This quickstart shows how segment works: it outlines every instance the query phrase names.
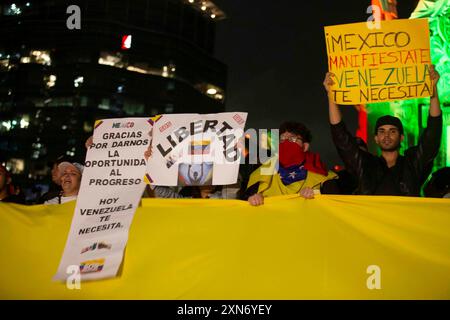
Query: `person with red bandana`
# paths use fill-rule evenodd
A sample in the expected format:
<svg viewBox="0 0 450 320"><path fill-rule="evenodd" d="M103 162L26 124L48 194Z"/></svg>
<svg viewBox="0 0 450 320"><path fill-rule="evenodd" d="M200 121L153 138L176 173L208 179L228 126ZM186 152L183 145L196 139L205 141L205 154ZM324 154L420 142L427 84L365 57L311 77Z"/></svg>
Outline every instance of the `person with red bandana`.
<svg viewBox="0 0 450 320"><path fill-rule="evenodd" d="M265 197L289 194L298 194L308 197L310 192L314 190L320 190L321 184L327 180L335 178L336 174L331 171L328 171L325 165L320 159L320 155L310 151L310 145L312 138L311 132L306 126L301 123L295 122L285 122L280 126L279 135L279 154L264 163L250 175L245 194L250 204L255 206L262 205Z"/></svg>

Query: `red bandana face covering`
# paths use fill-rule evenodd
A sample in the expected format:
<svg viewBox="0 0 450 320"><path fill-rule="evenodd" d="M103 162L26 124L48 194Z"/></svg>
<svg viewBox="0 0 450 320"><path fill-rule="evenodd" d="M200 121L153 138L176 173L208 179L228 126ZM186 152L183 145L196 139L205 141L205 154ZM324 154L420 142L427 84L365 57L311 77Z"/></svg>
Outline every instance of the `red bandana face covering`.
<svg viewBox="0 0 450 320"><path fill-rule="evenodd" d="M305 153L300 145L294 142L284 141L279 144L279 161L282 167L286 168L295 165L300 165L305 159Z"/></svg>
<svg viewBox="0 0 450 320"><path fill-rule="evenodd" d="M319 154L308 152L304 152L301 146L296 143L288 141L284 141L279 144L279 161L280 165L284 168L288 168L297 165L303 165L306 170L314 172L326 176L328 173L325 165L320 159Z"/></svg>

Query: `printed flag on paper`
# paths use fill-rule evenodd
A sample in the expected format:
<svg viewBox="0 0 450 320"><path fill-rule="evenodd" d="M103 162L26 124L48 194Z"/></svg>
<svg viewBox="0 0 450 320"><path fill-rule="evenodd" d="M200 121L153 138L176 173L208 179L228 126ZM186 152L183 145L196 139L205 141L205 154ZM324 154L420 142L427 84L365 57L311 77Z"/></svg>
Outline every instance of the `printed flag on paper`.
<svg viewBox="0 0 450 320"><path fill-rule="evenodd" d="M247 114L239 112L230 112L228 113L206 114L165 114L152 118L152 155L148 162L147 171L147 181L154 185L175 186L226 185L236 183L238 175L241 153L238 147L238 142L243 136Z"/></svg>

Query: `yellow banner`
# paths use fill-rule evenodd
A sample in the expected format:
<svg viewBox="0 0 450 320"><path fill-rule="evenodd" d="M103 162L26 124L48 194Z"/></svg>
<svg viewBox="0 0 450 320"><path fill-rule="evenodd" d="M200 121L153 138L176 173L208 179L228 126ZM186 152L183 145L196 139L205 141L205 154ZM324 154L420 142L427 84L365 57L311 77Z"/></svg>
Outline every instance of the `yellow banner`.
<svg viewBox="0 0 450 320"><path fill-rule="evenodd" d="M62 205L29 207L0 203L0 299L450 299L450 202L444 199L368 196L317 196L312 201L294 196L267 198L264 206L252 207L246 202L234 200L158 199L143 199L143 206L138 209L131 229L124 260L119 277L101 281L81 282L81 289L68 289L65 283L51 281L58 267L75 206L73 202ZM82 250L88 254L93 250L114 250L114 245L93 238L93 245Z"/></svg>
<svg viewBox="0 0 450 320"><path fill-rule="evenodd" d="M324 27L328 59L328 70L334 74L335 84L330 92L331 96L336 103L346 105L352 105L410 99L420 97L427 97L432 95L432 87L429 70L430 64L430 51L429 28L427 19L406 19L402 20L380 21L378 29L376 23L366 22Z"/></svg>

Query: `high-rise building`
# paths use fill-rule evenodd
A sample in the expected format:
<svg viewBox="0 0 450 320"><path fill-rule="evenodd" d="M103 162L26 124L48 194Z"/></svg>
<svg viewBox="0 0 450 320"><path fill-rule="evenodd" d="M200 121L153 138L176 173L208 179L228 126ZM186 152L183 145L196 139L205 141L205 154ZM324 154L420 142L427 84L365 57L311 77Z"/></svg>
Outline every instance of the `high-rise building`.
<svg viewBox="0 0 450 320"><path fill-rule="evenodd" d="M226 66L214 57L215 29L217 22L225 18L225 14L213 1L183 0L50 0L20 1L13 0L0 2L0 33L2 37L0 44L0 160L22 181L39 179L45 175L47 162L62 154L70 155L82 160L85 154L84 141L92 132L92 127L95 119L118 117L149 116L161 113L217 113L225 110Z"/></svg>

